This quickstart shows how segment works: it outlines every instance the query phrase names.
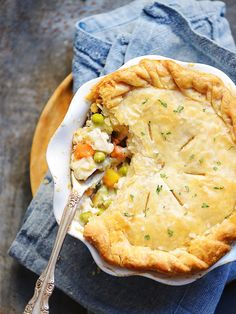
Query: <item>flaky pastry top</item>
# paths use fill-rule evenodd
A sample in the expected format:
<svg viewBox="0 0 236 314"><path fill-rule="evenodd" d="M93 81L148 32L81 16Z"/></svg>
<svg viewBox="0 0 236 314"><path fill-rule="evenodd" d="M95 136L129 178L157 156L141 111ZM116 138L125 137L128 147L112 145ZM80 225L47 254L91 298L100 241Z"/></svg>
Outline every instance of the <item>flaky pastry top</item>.
<svg viewBox="0 0 236 314"><path fill-rule="evenodd" d="M108 262L124 267L143 270L154 270L172 275L207 269L230 250L230 246L236 237L235 191L236 185L236 147L235 143L236 125L236 99L229 88L216 76L194 70L190 67L184 67L171 60L153 60L143 59L139 64L110 74L93 87L88 97L89 101L101 104L114 125L124 125L129 128L128 147L132 154L128 175L120 180L115 201L102 215L91 219L84 229L84 237L91 242Z"/></svg>

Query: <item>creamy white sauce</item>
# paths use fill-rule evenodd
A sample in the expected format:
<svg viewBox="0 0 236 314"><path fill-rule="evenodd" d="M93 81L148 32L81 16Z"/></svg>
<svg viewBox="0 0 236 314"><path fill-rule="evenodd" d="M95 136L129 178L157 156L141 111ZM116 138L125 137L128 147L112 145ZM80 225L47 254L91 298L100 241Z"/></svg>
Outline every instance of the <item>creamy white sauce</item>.
<svg viewBox="0 0 236 314"><path fill-rule="evenodd" d="M109 136L107 133L103 132L98 128L96 128L89 132L88 131L87 138L89 138L90 139L92 148L95 150L104 152L108 154L109 154L113 151L114 147L115 146L111 143L109 143Z"/></svg>
<svg viewBox="0 0 236 314"><path fill-rule="evenodd" d="M78 180L85 180L96 170L97 166L97 165L91 156L87 158L83 158L78 160L72 160L71 164L71 168L74 172L75 178Z"/></svg>

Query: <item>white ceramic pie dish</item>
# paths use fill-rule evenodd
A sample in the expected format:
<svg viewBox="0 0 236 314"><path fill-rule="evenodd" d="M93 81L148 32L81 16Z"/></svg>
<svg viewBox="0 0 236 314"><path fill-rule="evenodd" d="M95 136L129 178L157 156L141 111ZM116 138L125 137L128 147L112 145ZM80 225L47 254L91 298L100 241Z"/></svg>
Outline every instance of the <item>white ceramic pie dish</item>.
<svg viewBox="0 0 236 314"><path fill-rule="evenodd" d="M83 125L86 119L86 115L91 103L85 100L85 97L89 92L92 86L103 78L100 77L89 81L81 86L74 96L67 113L63 121L53 136L48 146L47 153L47 162L54 181L54 188L53 209L56 220L59 223L70 192L70 167L69 169L70 160L72 137L75 130ZM83 227L77 221L73 221L70 229L69 234L83 242L88 248L91 253L94 260L99 267L108 274L121 277L134 275L143 276L168 285L184 285L192 282L203 276L215 268L225 264L236 260L236 246L234 243L232 250L206 271L192 275L173 277L150 271L134 271L114 266L107 263L102 259L96 249L87 241L83 238ZM236 94L236 87L231 79L221 71L213 67L202 64L181 62L173 59L176 62L183 66L191 68L216 75ZM147 55L141 57L135 58L124 64L121 68L129 67L138 63L142 59L146 58L159 60L162 59L170 59L160 56Z"/></svg>

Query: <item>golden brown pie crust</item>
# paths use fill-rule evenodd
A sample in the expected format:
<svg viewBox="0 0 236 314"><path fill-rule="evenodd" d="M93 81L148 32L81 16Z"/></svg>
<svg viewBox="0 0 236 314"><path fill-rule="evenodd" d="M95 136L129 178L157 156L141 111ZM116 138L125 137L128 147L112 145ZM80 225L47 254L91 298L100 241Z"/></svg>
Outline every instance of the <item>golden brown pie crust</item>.
<svg viewBox="0 0 236 314"><path fill-rule="evenodd" d="M176 249L169 251L164 251L144 246L137 246L131 245L125 235L125 231L129 226L129 221L122 216L120 212L114 212L107 215L105 214L95 219L90 220L84 229L84 237L97 248L102 257L110 263L119 266L137 270L153 270L172 275L192 273L196 271L204 270L208 268L228 252L231 248L231 244L236 238L236 214L234 212L220 223L211 228L210 233L191 240L187 250L180 249ZM199 101L204 98L210 102L217 115L222 119L230 130L232 139L235 143L236 129L236 99L231 92L217 76L193 70L189 67L183 67L171 60L154 60L144 59L139 64L113 73L107 76L94 86L89 95L88 99L93 102L102 103L108 110L119 105L123 97L129 92L134 89L152 86L158 88L172 90L178 89L185 95L191 99Z"/></svg>

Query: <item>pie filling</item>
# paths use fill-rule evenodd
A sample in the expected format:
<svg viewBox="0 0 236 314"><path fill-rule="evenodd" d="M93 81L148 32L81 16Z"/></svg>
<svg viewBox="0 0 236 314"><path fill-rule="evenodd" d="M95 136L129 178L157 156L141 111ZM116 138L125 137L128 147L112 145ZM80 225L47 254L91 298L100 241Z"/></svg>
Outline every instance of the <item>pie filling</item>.
<svg viewBox="0 0 236 314"><path fill-rule="evenodd" d="M110 119L106 113L102 111L103 107L92 104L85 127L79 129L74 133L71 160L71 168L77 181L85 180L96 171L104 171L104 175L102 181L95 186L87 190L80 203L80 205L75 217L84 226L92 217L101 215L111 204L116 197L118 184L121 178L127 175L131 157L131 152L127 149L128 128L125 126L113 125Z"/></svg>
<svg viewBox="0 0 236 314"><path fill-rule="evenodd" d="M76 219L83 225L87 224L89 220L99 219L97 216L119 212L128 223L128 227L122 230L130 244L136 246L148 247L164 251L170 251L179 248L187 249L191 240L210 233L212 228L231 215L235 209L236 191L236 147L231 137L228 127L206 99L192 100L178 90L170 90L151 87L133 89L123 97L119 105L108 109L98 104L93 103L85 127L78 129L74 134L71 161L71 167L77 180L85 180L96 170L105 171L102 181L96 186L88 190L84 196L76 215Z"/></svg>

